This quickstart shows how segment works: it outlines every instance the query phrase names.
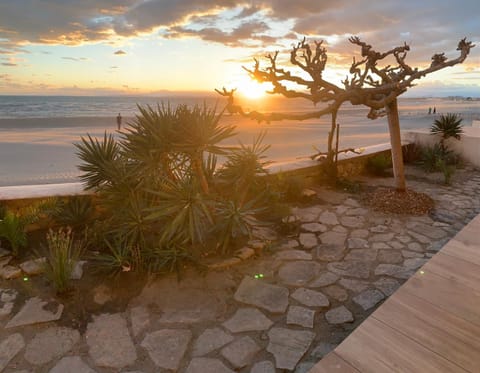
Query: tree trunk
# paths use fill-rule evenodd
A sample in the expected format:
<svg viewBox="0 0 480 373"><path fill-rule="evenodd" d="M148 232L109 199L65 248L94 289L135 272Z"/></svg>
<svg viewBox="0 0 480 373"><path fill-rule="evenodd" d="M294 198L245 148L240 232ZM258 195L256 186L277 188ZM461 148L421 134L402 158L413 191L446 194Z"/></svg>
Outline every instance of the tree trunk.
<svg viewBox="0 0 480 373"><path fill-rule="evenodd" d="M403 159L400 129L398 110L397 99L396 99L386 106L387 112L391 146L391 150L393 167L395 182L395 186L397 190L404 192L406 188Z"/></svg>

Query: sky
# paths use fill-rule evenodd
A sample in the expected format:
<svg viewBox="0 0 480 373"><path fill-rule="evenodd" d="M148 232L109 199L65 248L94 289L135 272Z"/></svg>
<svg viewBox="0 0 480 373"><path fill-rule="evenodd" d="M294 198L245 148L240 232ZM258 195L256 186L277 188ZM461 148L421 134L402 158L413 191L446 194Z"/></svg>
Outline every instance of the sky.
<svg viewBox="0 0 480 373"><path fill-rule="evenodd" d="M253 58L263 58L266 54L279 51L279 62L289 70L289 49L305 36L309 41L322 40L329 53L325 76L336 84L341 84L359 48L347 42L350 36L356 35L379 51L384 51L407 42L411 49L405 61L413 67L428 67L433 54L443 52L452 59L458 55L456 48L459 40L466 37L477 45L463 64L429 75L407 93L411 96L445 96L458 95L480 97L480 3L476 0L316 0L252 0L248 1L214 0L0 0L0 95L19 94L63 95L155 95L170 91L212 91L216 88L237 88L246 94L266 90L251 83L242 66L253 67Z"/></svg>

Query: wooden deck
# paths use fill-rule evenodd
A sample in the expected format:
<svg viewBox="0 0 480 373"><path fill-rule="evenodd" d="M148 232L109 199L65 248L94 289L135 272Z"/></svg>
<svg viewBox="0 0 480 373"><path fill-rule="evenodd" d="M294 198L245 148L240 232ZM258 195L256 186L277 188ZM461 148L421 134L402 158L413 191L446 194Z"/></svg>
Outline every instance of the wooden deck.
<svg viewBox="0 0 480 373"><path fill-rule="evenodd" d="M371 373L404 372L436 373L441 372L480 372L480 214L450 241L427 263L368 318L334 350L312 368L310 373L353 372Z"/></svg>

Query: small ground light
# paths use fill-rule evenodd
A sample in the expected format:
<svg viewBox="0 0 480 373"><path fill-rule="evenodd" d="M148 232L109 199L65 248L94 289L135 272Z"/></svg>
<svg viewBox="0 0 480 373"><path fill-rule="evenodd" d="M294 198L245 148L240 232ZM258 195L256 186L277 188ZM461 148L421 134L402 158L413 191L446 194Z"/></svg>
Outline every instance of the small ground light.
<svg viewBox="0 0 480 373"><path fill-rule="evenodd" d="M264 275L260 273L261 274L255 274L254 277L255 279L259 279L264 277Z"/></svg>
<svg viewBox="0 0 480 373"><path fill-rule="evenodd" d="M25 282L29 280L29 278L27 277L23 277L23 281L25 281Z"/></svg>
<svg viewBox="0 0 480 373"><path fill-rule="evenodd" d="M424 275L422 274L426 273L422 270L420 272L420 274Z"/></svg>

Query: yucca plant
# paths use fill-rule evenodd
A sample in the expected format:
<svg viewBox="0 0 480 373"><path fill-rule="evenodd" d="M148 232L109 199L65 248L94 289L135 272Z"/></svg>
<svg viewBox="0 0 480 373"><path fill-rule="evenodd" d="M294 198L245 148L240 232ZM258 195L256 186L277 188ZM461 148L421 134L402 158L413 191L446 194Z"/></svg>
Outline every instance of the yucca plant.
<svg viewBox="0 0 480 373"><path fill-rule="evenodd" d="M120 149L113 136L105 132L102 141L87 134L87 138L81 138L81 142L73 144L77 149L77 155L83 163L77 167L84 173L79 177L85 184L86 189L94 189L106 185L110 185L117 182L122 179L121 168L125 166L120 160Z"/></svg>
<svg viewBox="0 0 480 373"><path fill-rule="evenodd" d="M85 195L81 195L77 196L72 196L65 200L60 201L52 214L55 221L64 226L78 227L85 226L89 222L93 215L94 209L91 196Z"/></svg>
<svg viewBox="0 0 480 373"><path fill-rule="evenodd" d="M458 140L460 139L463 132L463 127L462 123L463 119L457 114L447 113L449 114L441 114L440 118L436 119L430 129L431 134L437 134L441 135L440 145L444 148L446 148L445 141L449 138L454 138Z"/></svg>
<svg viewBox="0 0 480 373"><path fill-rule="evenodd" d="M47 244L45 270L45 274L53 283L57 293L61 294L69 290L72 273L76 264L80 258L83 252L83 245L81 241L74 241L71 229L69 228L61 228L57 231L49 230L46 237Z"/></svg>
<svg viewBox="0 0 480 373"><path fill-rule="evenodd" d="M136 251L134 246L130 245L127 240L118 237L111 240L109 239L105 239L106 251L90 257L91 263L93 270L106 273L109 275L116 276L123 272L128 272L140 269L140 256L135 255Z"/></svg>
<svg viewBox="0 0 480 373"><path fill-rule="evenodd" d="M247 199L248 193L253 183L257 180L259 176L267 174L266 167L269 163L265 159L265 152L271 147L268 145L263 145L262 143L266 133L264 132L254 139L253 144L249 146L240 142L238 148L233 148L227 156L227 160L218 173L220 182L230 195L233 195L239 206L243 205Z"/></svg>
<svg viewBox="0 0 480 373"><path fill-rule="evenodd" d="M255 215L263 211L263 208L255 208L258 198L247 202L241 206L236 202L232 200L224 201L219 201L216 206L216 210L217 222L214 228L214 232L219 243L220 250L222 254L227 253L231 247L232 241L244 238L251 238L252 228L260 224L255 217Z"/></svg>
<svg viewBox="0 0 480 373"><path fill-rule="evenodd" d="M13 256L18 256L21 250L27 246L27 234L25 230L26 226L26 223L23 218L19 215L7 210L4 214L3 220L0 220L0 238L4 238L10 246L11 250Z"/></svg>
<svg viewBox="0 0 480 373"><path fill-rule="evenodd" d="M157 191L148 191L157 198L157 203L153 206L147 209L148 214L145 219L152 221L160 222L163 226L161 237L161 242L167 242L173 239L181 239L192 244L200 243L204 243L207 234L213 222L211 211L211 206L212 202L201 190L195 178L188 177L175 182L166 179L161 190Z"/></svg>

